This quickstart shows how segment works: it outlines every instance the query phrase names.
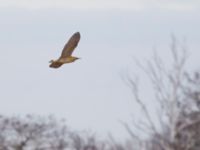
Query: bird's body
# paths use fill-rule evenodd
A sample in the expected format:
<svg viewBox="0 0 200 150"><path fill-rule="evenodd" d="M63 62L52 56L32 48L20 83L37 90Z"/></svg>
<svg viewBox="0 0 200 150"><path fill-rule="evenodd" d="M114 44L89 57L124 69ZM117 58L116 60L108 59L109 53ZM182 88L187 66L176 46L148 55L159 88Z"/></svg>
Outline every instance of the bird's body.
<svg viewBox="0 0 200 150"><path fill-rule="evenodd" d="M68 57L60 58L59 59L54 61L55 60L51 60L50 62L50 64L51 62L50 67L55 68L57 68L63 65L63 64L70 63L74 62L75 60L79 59L79 58L71 56Z"/></svg>
<svg viewBox="0 0 200 150"><path fill-rule="evenodd" d="M80 39L80 34L81 33L77 32L76 33L72 35L72 36L64 47L61 55L59 59L55 60L51 60L50 63L51 63L50 66L52 68L58 68L64 64L73 62L77 60L78 59L80 58L72 56L71 56L74 50L77 46Z"/></svg>

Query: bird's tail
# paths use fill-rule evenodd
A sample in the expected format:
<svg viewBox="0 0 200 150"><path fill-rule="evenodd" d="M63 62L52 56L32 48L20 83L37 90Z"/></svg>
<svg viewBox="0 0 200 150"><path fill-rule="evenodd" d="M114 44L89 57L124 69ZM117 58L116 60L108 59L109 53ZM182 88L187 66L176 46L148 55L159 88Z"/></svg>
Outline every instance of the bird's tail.
<svg viewBox="0 0 200 150"><path fill-rule="evenodd" d="M58 68L63 65L61 64L63 63L56 62L52 62L49 66L49 67L54 68Z"/></svg>

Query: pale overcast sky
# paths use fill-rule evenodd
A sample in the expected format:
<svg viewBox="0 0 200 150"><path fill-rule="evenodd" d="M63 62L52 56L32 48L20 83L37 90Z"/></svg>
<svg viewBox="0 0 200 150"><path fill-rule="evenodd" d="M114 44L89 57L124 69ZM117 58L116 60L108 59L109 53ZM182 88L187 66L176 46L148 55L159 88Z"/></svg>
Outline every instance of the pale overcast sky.
<svg viewBox="0 0 200 150"><path fill-rule="evenodd" d="M10 1L4 0L0 0L1 4L0 8L1 7L14 7L23 8L34 9L55 8L60 8L75 9L80 10L85 9L89 9L94 10L99 9L103 10L108 9L115 9L128 10L135 11L152 9L156 8L158 9L179 10L190 10L199 9L200 2L197 0L41 0L14 0Z"/></svg>
<svg viewBox="0 0 200 150"><path fill-rule="evenodd" d="M1 53L0 58L0 66L1 70L0 87L1 92L0 97L0 113L22 115L29 113L44 115L53 114L58 117L65 117L70 127L77 130L87 129L91 129L101 134L110 131L119 137L126 135L125 131L118 120L131 121L131 114L138 114L137 108L134 104L130 90L119 76L127 70L133 70L133 56L142 62L152 56L152 50L155 46L159 53L165 57L166 61L169 59L169 51L170 35L173 33L181 40L185 38L191 55L189 63L189 67L193 69L199 68L200 12L200 0L14 0L10 1L6 0L0 0L0 42L1 40L0 49ZM61 68L56 70L48 67L48 61L59 57L61 51L68 38L76 31L81 32L81 39L79 45L73 55L83 58L74 63L62 66ZM145 95L148 95L148 89L143 89Z"/></svg>

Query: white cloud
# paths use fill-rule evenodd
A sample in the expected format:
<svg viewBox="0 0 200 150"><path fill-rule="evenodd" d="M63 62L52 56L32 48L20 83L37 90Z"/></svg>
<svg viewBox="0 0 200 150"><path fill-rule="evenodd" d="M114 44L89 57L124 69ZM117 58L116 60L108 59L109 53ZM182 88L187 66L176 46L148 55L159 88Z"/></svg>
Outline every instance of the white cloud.
<svg viewBox="0 0 200 150"><path fill-rule="evenodd" d="M6 7L8 7L32 9L40 9L51 8L70 9L87 10L96 9L104 10L106 9L110 10L110 9L131 10L138 11L138 10L159 9L173 10L182 11L194 10L199 9L200 3L199 1L195 0L170 0L119 0L14 0L10 1L6 0L0 0L1 5L0 7L8 8Z"/></svg>

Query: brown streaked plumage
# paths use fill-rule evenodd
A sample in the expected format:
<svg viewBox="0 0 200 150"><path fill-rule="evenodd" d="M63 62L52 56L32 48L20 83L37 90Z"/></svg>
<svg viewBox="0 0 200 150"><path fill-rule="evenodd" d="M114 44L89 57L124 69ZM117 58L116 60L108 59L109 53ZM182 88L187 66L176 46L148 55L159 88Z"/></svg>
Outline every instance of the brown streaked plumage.
<svg viewBox="0 0 200 150"><path fill-rule="evenodd" d="M71 56L74 50L77 46L80 39L80 34L81 33L77 32L76 33L75 32L66 44L63 49L61 56L60 55L59 59L55 60L52 60L50 61L51 65L50 63L49 67L54 68L58 68L64 64L66 63L70 63L75 61L80 58L72 56Z"/></svg>

